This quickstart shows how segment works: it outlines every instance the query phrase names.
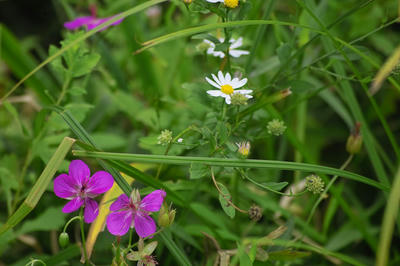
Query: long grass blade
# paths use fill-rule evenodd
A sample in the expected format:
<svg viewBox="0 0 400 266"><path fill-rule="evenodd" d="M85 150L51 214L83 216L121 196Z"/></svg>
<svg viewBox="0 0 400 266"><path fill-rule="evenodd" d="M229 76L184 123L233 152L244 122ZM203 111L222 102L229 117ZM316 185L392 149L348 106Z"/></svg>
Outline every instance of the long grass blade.
<svg viewBox="0 0 400 266"><path fill-rule="evenodd" d="M46 166L42 173L30 191L27 197L20 207L16 211L7 221L0 229L0 235L4 233L15 226L29 214L35 207L46 189L51 181L54 175L59 168L62 162L67 154L70 150L75 141L73 138L65 137L58 147Z"/></svg>

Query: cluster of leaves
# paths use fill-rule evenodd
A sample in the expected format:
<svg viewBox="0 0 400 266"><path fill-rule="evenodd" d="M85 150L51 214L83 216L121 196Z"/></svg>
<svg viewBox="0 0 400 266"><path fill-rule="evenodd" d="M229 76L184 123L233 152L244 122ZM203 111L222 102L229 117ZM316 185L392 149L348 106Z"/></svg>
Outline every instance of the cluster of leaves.
<svg viewBox="0 0 400 266"><path fill-rule="evenodd" d="M68 32L62 29L63 39L59 45L50 45L48 56L56 55L61 49L68 48L62 55L55 58L46 70L42 70L26 81L26 87L9 96L0 107L0 141L1 222L5 222L25 198L64 137L70 136L81 140L80 148L95 150L91 145L108 152L214 158L239 160L236 143L245 140L251 142L250 158L302 162L339 168L347 160L346 140L357 121L361 122L365 149L351 162L350 170L373 179L386 188L391 184L399 159L399 79L396 71L373 98L368 92L368 87L379 68L394 49L399 40L394 24L396 16L396 1L309 1L299 2L240 0L239 8L229 11L224 5L195 0L190 4L175 0L151 7L148 11L137 13L124 19L123 23L85 39L85 31ZM109 166L134 178L133 187L146 186L144 193L155 188L163 188L177 209L175 222L163 235L157 236L158 245L154 253L162 265L177 264L210 265L215 262L245 265L326 265L343 262L356 265L367 264L374 259L379 243L379 230L387 197L386 192L354 181L339 178L330 188L327 198L314 210L319 195L303 194L298 197L284 197L278 193L291 184L289 193L301 190L302 181L311 172L283 171L277 163L276 168L225 167L189 161L187 166L168 164L145 166L139 162L130 167L122 158L115 160L105 159ZM33 212L18 226L0 235L1 263L23 265L33 257L52 265L62 261L78 264L80 253L79 246L73 245L60 251L54 236L61 231L68 217L60 211L64 201L55 198L49 186ZM38 43L32 51L26 42L18 41L6 25L1 25L2 61L0 65L0 88L8 88L34 68L41 61L31 55L43 54ZM220 68L247 77L254 97L248 104L240 107L224 104L221 98L211 97L205 92L211 88L204 78ZM215 51L226 51L229 38L243 36L250 55L227 60L211 57L200 47L204 38L216 43ZM97 264L110 264L112 235L101 233L94 247L92 261ZM132 8L132 1L108 1L97 2L98 14L108 16ZM149 40L171 33L169 41L134 55L141 46L138 41ZM274 119L284 120L288 130L278 138L268 133L267 124ZM231 203L246 211L255 204L261 208L263 220L252 222L246 213L238 213ZM248 26L207 29L208 24L259 20ZM76 0L53 4L72 18L82 15L73 11ZM172 141L160 146L158 136L165 129L172 130ZM275 96L288 87L293 93L284 99ZM393 266L398 262L398 250L391 250ZM68 163L63 162L58 170L65 173ZM326 183L333 177L320 175ZM48 108L58 104L57 113ZM88 158L87 162L96 165L96 161ZM225 42L220 43L218 37L225 37ZM135 168L147 169L145 174Z"/></svg>

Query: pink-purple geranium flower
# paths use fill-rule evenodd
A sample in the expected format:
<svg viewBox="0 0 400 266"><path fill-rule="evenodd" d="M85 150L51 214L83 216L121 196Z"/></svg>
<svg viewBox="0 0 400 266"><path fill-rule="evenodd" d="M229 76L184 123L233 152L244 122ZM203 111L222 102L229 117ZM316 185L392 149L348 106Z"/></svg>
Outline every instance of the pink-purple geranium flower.
<svg viewBox="0 0 400 266"><path fill-rule="evenodd" d="M90 223L94 221L98 214L98 203L93 198L109 190L113 185L114 181L112 175L104 171L98 171L91 176L89 167L81 160L73 160L69 166L69 173L59 175L54 181L54 192L58 197L70 200L61 210L65 213L74 212L84 205L84 220L86 223Z"/></svg>
<svg viewBox="0 0 400 266"><path fill-rule="evenodd" d="M159 211L162 205L166 192L162 190L156 190L146 196L141 200L138 190L134 190L129 198L126 194L121 194L118 198L110 207L111 212L107 219L107 227L111 234L121 236L127 233L129 229L134 227L138 235L143 238L150 236L156 232L156 225L154 220L150 217L150 213Z"/></svg>
<svg viewBox="0 0 400 266"><path fill-rule="evenodd" d="M71 21L64 23L64 27L70 30L72 30L85 26L87 27L87 30L91 30L100 25L114 18L115 16L108 17L104 18L98 18L94 15L90 15L92 16L87 16L79 17ZM108 26L103 28L102 30L104 30L110 26L112 25L116 25L120 24L123 20L124 19L119 19Z"/></svg>

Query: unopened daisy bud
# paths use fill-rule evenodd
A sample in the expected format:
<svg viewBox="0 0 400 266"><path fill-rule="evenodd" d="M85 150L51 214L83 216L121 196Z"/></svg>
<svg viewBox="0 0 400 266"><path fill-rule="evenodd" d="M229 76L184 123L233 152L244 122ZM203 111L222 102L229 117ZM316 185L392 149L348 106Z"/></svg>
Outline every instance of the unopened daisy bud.
<svg viewBox="0 0 400 266"><path fill-rule="evenodd" d="M158 136L157 141L158 139L158 144L165 145L169 144L169 142L170 144L173 138L172 137L172 131L171 131L167 129L160 132L162 133Z"/></svg>
<svg viewBox="0 0 400 266"><path fill-rule="evenodd" d="M239 0L224 0L224 5L227 7L232 8L232 9L237 7L239 3Z"/></svg>
<svg viewBox="0 0 400 266"><path fill-rule="evenodd" d="M231 104L236 105L247 105L248 99L245 95L238 93L234 93L231 97Z"/></svg>
<svg viewBox="0 0 400 266"><path fill-rule="evenodd" d="M284 99L292 94L292 92L290 88L286 88L288 89L281 90L276 92L269 96L268 97L268 103L274 103L280 101Z"/></svg>
<svg viewBox="0 0 400 266"><path fill-rule="evenodd" d="M184 3L188 4L192 3L192 0L183 0Z"/></svg>
<svg viewBox="0 0 400 266"><path fill-rule="evenodd" d="M312 174L312 175L306 177L306 189L314 194L319 194L323 192L324 188L324 183L320 177L316 175Z"/></svg>
<svg viewBox="0 0 400 266"><path fill-rule="evenodd" d="M284 121L277 119L273 119L272 121L268 122L267 127L268 133L272 135L278 136L282 135L285 131L287 127L285 125Z"/></svg>
<svg viewBox="0 0 400 266"><path fill-rule="evenodd" d="M247 158L250 152L250 143L248 142L239 142L241 143L236 143L236 144L238 147L238 152L241 156L243 158Z"/></svg>
<svg viewBox="0 0 400 266"><path fill-rule="evenodd" d="M363 139L360 133L360 130L361 124L357 122L355 128L349 137L348 137L346 145L346 149L350 154L354 154L359 153L360 149L361 151L362 143Z"/></svg>
<svg viewBox="0 0 400 266"><path fill-rule="evenodd" d="M255 222L258 222L262 217L262 211L260 207L256 205L252 205L248 211L249 218Z"/></svg>
<svg viewBox="0 0 400 266"><path fill-rule="evenodd" d="M59 240L58 238L59 243L62 248L66 247L69 243L69 237L68 233L64 232L62 232L59 236Z"/></svg>

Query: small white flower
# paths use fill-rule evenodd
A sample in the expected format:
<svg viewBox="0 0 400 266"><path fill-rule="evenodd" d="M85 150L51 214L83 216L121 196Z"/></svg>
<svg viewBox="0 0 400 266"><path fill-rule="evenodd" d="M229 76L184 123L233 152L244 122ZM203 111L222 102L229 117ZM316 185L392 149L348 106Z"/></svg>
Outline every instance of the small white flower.
<svg viewBox="0 0 400 266"><path fill-rule="evenodd" d="M219 90L208 90L207 93L212 96L217 97L224 97L227 104L231 104L231 95L238 93L245 95L249 99L253 97L250 93L252 93L252 90L234 90L244 86L247 82L247 78L240 80L236 77L232 79L230 74L228 72L224 77L222 71L218 71L218 77L211 73L213 80L206 77L207 82Z"/></svg>
<svg viewBox="0 0 400 266"><path fill-rule="evenodd" d="M249 54L249 51L243 50L238 50L239 47L242 46L243 42L243 38L241 37L236 40L237 39L231 38L229 41L230 45L229 50L229 55L236 58L242 56L240 55L245 55ZM207 50L207 54L211 54L216 57L224 58L225 57L225 53L221 51L215 51L215 47L216 47L215 43L212 42L206 39L203 41L206 43L210 46ZM222 44L224 42L224 38L219 38L219 40Z"/></svg>
<svg viewBox="0 0 400 266"><path fill-rule="evenodd" d="M183 138L179 138L177 141L178 143L182 143L183 142Z"/></svg>

